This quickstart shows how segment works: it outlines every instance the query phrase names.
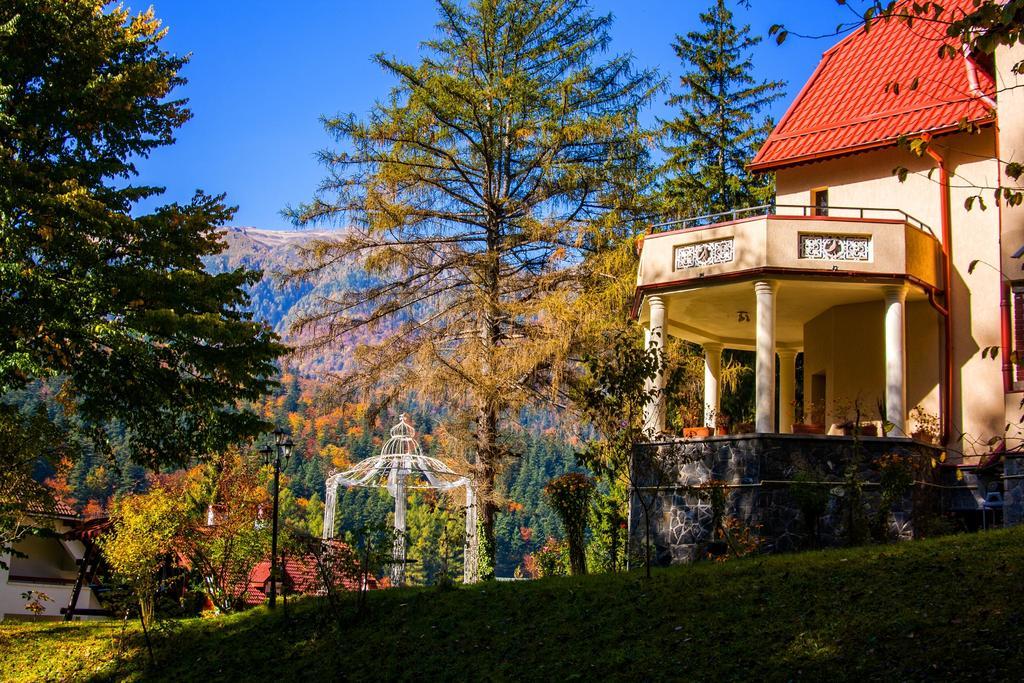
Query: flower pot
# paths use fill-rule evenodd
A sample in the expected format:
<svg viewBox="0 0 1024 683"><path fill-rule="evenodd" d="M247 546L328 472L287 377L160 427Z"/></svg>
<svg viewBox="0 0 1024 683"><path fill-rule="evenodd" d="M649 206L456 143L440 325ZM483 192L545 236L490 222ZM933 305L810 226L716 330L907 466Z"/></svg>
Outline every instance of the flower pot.
<svg viewBox="0 0 1024 683"><path fill-rule="evenodd" d="M934 444L938 441L936 437L933 433L926 431L916 431L912 433L911 438L916 441L929 444Z"/></svg>
<svg viewBox="0 0 1024 683"><path fill-rule="evenodd" d="M704 426L706 427L688 427L684 428L683 433L684 438L706 438L712 436L713 428Z"/></svg>
<svg viewBox="0 0 1024 683"><path fill-rule="evenodd" d="M816 424L810 424L794 423L792 426L792 434L812 434L825 435L825 429L824 425Z"/></svg>
<svg viewBox="0 0 1024 683"><path fill-rule="evenodd" d="M870 423L861 424L859 430L861 437L878 437L878 432L877 425ZM854 425L850 424L842 425L843 436L854 436L855 432Z"/></svg>
<svg viewBox="0 0 1024 683"><path fill-rule="evenodd" d="M729 433L728 428L723 426L716 427L715 434L717 436L727 436Z"/></svg>
<svg viewBox="0 0 1024 683"><path fill-rule="evenodd" d="M734 434L747 434L754 433L755 429L755 426L753 422L744 422L736 424Z"/></svg>

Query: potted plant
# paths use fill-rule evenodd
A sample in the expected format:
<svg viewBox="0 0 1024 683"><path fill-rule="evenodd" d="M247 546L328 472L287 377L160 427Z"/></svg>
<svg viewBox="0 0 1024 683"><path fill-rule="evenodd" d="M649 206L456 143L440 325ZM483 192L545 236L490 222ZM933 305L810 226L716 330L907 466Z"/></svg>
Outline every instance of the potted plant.
<svg viewBox="0 0 1024 683"><path fill-rule="evenodd" d="M704 426L699 426L700 418L688 407L683 407L680 411L680 415L683 425L698 425L696 426L683 426L683 437L690 439L697 438L701 439L706 438L712 435L714 431L712 427Z"/></svg>
<svg viewBox="0 0 1024 683"><path fill-rule="evenodd" d="M809 402L803 406L803 410L794 410L794 413L801 412L803 421L799 423L792 424L792 434L813 434L824 435L826 431L824 420L825 413L824 408L824 401L820 400ZM793 404L795 409L799 402L794 400Z"/></svg>
<svg viewBox="0 0 1024 683"><path fill-rule="evenodd" d="M683 434L684 438L698 438L702 439L712 436L713 428L706 426L700 426L696 427L687 427L683 429Z"/></svg>
<svg viewBox="0 0 1024 683"><path fill-rule="evenodd" d="M941 427L940 418L936 415L928 412L918 405L911 412L910 417L914 425L911 436L914 440L926 443L933 444L937 443Z"/></svg>
<svg viewBox="0 0 1024 683"><path fill-rule="evenodd" d="M727 415L723 414L718 415L711 411L714 417L715 433L718 436L725 436L729 434L729 426L730 421Z"/></svg>
<svg viewBox="0 0 1024 683"><path fill-rule="evenodd" d="M733 430L733 434L751 434L755 432L755 423L752 421L742 421L735 424Z"/></svg>
<svg viewBox="0 0 1024 683"><path fill-rule="evenodd" d="M861 422L859 423L848 421L839 426L844 436L855 436L858 431L860 437L878 437L878 426L873 422Z"/></svg>
<svg viewBox="0 0 1024 683"><path fill-rule="evenodd" d="M821 424L794 423L792 426L792 434L810 434L825 435L825 426Z"/></svg>

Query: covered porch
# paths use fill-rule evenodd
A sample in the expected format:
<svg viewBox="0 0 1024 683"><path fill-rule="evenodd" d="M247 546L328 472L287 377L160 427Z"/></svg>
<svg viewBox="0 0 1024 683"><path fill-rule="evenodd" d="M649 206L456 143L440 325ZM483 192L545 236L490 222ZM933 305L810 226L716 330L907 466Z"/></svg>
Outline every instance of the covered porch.
<svg viewBox="0 0 1024 683"><path fill-rule="evenodd" d="M727 348L754 352L755 395L752 433L794 433L842 434L852 415L859 416L858 427L881 436L910 437L918 427L908 418L915 405L939 412L941 384L941 307L935 304L940 285L941 246L925 227L906 216L861 218L811 215L756 215L722 223L651 233L643 241L634 314L645 327L648 346L663 350L669 336L701 346L704 358L703 425L713 429L721 413L723 353ZM645 414L647 431L657 438L666 435L664 376L653 380L660 392Z"/></svg>

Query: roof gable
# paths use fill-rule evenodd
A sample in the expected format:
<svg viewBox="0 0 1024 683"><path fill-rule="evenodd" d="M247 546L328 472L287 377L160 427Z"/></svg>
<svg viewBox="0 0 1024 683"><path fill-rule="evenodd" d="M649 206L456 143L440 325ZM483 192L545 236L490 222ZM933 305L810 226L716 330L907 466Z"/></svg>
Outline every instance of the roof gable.
<svg viewBox="0 0 1024 683"><path fill-rule="evenodd" d="M927 132L936 133L956 131L963 120L985 124L994 118L990 104L996 90L992 76L966 56L939 58L939 46L952 40L946 37L942 25L922 20L909 25L901 19L876 20L868 31L861 28L824 53L818 67L750 164L751 170L766 171L894 144L900 136ZM971 9L973 0L949 0L945 12L961 14ZM898 92L888 84L899 83ZM917 78L918 87L910 87Z"/></svg>

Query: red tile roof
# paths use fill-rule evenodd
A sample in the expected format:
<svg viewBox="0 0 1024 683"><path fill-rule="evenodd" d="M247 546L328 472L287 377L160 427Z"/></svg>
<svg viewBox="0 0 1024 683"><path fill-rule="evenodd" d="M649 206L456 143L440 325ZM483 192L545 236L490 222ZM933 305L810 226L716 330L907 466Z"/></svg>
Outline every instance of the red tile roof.
<svg viewBox="0 0 1024 683"><path fill-rule="evenodd" d="M99 517L84 521L76 525L70 530L64 534L64 538L83 541L90 540L94 540L113 529L113 522L107 517Z"/></svg>
<svg viewBox="0 0 1024 683"><path fill-rule="evenodd" d="M39 502L30 502L24 507L25 511L29 513L60 518L81 518L82 515L75 510L72 506L60 501L54 500L52 507Z"/></svg>
<svg viewBox="0 0 1024 683"><path fill-rule="evenodd" d="M287 556L281 568L282 581L287 587L289 593L313 595L322 593L322 580L318 572L315 558L311 555L304 556ZM250 574L248 587L244 596L244 602L248 605L258 605L266 601L269 593L270 561L265 559L255 566ZM347 590L355 590L358 584L355 580L345 578L340 581L341 586ZM368 588L372 590L378 588L376 579L371 576L368 580ZM280 584L277 591L283 592Z"/></svg>
<svg viewBox="0 0 1024 683"><path fill-rule="evenodd" d="M930 132L934 134L955 131L962 120L984 124L994 120L991 104L995 89L992 76L966 56L938 58L939 46L948 41L940 24L917 20L910 26L896 18L876 21L869 30L859 29L823 54L820 64L749 166L752 170L766 171L894 144L899 136ZM950 0L944 4L947 17L970 11L973 0ZM900 85L898 94L886 86L894 81ZM910 87L915 78L919 84L915 90ZM976 80L977 90L972 88L972 79Z"/></svg>

